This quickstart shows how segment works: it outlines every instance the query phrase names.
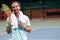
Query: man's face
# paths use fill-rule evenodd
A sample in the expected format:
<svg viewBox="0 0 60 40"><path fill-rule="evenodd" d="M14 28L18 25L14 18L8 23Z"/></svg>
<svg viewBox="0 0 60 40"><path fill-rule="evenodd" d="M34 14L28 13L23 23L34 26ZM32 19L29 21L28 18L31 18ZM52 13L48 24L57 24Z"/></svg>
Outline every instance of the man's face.
<svg viewBox="0 0 60 40"><path fill-rule="evenodd" d="M19 7L18 3L13 3L12 6L12 10L16 13L18 13L20 10L20 5Z"/></svg>

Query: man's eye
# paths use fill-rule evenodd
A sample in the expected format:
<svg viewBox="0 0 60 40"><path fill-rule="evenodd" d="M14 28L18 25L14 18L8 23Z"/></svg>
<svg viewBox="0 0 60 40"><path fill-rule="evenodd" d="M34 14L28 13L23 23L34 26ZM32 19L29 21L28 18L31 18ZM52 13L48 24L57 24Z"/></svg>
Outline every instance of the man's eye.
<svg viewBox="0 0 60 40"><path fill-rule="evenodd" d="M16 5L16 7L17 7L17 6Z"/></svg>
<svg viewBox="0 0 60 40"><path fill-rule="evenodd" d="M11 7L13 8L17 7L16 5L15 7Z"/></svg>
<svg viewBox="0 0 60 40"><path fill-rule="evenodd" d="M16 7L11 7L14 8Z"/></svg>

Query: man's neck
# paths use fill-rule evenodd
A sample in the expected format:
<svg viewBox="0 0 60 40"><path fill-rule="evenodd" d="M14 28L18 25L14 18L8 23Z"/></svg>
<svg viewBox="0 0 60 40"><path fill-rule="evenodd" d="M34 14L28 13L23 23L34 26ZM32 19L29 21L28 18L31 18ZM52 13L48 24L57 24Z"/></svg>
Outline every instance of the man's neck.
<svg viewBox="0 0 60 40"><path fill-rule="evenodd" d="M14 16L19 17L20 12L14 14L16 15Z"/></svg>

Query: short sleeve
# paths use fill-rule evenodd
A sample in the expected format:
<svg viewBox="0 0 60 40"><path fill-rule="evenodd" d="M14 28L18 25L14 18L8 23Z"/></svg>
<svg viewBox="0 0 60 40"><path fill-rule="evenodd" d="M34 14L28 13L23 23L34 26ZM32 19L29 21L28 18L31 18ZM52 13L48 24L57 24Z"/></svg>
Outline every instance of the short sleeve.
<svg viewBox="0 0 60 40"><path fill-rule="evenodd" d="M26 21L26 26L30 26L31 24L30 25L30 20L27 16Z"/></svg>
<svg viewBox="0 0 60 40"><path fill-rule="evenodd" d="M23 15L19 17L19 21L23 21L21 22L25 23L26 26L30 26L30 19L27 17L29 16Z"/></svg>

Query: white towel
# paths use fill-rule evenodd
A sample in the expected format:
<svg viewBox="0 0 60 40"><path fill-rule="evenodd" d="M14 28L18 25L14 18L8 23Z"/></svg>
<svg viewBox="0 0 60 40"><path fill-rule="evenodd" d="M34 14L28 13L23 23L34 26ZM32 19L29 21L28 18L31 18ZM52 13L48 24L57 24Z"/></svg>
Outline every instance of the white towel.
<svg viewBox="0 0 60 40"><path fill-rule="evenodd" d="M18 21L13 11L11 15L12 25L13 23L12 29L17 28L18 28ZM18 19L20 20L20 19L23 15L22 11L20 11L20 14Z"/></svg>

